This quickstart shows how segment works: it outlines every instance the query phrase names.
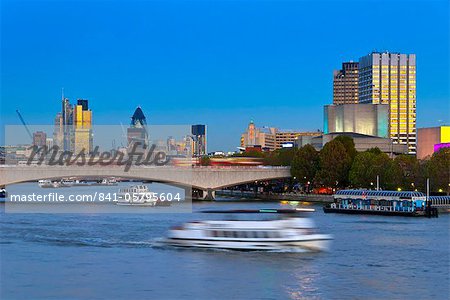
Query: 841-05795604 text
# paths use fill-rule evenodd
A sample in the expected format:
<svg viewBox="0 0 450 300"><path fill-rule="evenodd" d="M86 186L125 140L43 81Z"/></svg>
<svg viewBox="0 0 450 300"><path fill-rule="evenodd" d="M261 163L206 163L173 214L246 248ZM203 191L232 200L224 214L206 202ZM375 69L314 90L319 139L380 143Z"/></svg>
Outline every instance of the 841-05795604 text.
<svg viewBox="0 0 450 300"><path fill-rule="evenodd" d="M166 201L170 202L175 201L182 201L181 193L173 193L169 192L165 193L150 192L140 193L127 193L123 194L98 192L81 194L68 194L70 195L54 192L42 194L38 193L22 194L10 194L10 202L116 202L120 200L131 201Z"/></svg>

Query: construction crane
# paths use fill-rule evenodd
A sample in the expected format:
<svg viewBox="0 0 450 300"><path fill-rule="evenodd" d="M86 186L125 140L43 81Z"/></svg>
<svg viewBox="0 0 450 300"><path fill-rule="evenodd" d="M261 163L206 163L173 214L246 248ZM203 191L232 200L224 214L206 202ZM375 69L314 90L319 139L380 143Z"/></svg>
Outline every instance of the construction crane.
<svg viewBox="0 0 450 300"><path fill-rule="evenodd" d="M33 140L33 136L30 131L22 116L19 111L20 110L16 110L16 114L17 113L20 120L24 126L28 134L29 135L31 140Z"/></svg>

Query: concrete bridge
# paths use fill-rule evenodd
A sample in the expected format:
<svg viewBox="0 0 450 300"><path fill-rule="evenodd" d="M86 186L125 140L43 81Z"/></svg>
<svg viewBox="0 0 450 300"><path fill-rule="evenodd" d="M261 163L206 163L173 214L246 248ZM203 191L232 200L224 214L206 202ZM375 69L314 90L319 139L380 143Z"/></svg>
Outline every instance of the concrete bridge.
<svg viewBox="0 0 450 300"><path fill-rule="evenodd" d="M290 167L267 167L263 166L255 167L232 167L228 166L198 167L180 167L168 166L132 167L129 171L124 171L124 168L119 166L52 166L44 165L18 166L4 165L0 167L0 186L43 179L56 179L72 177L85 178L119 177L123 178L147 180L195 188L204 191L211 197L214 190L256 181L262 181L290 177Z"/></svg>

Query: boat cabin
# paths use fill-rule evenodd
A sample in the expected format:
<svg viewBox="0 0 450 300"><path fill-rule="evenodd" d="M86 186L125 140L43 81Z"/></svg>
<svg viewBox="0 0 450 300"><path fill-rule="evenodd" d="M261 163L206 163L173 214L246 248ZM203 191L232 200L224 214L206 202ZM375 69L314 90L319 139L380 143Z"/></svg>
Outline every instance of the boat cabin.
<svg viewBox="0 0 450 300"><path fill-rule="evenodd" d="M380 210L402 212L413 212L425 210L426 202L426 197L424 193L413 191L384 191L362 190L339 190L334 196L334 203L330 205L332 208L343 209L372 210Z"/></svg>

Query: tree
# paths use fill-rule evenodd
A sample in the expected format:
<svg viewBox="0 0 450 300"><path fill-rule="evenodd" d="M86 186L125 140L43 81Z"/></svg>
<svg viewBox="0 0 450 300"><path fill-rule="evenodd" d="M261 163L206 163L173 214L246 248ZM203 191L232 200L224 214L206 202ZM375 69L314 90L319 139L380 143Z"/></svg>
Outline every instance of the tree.
<svg viewBox="0 0 450 300"><path fill-rule="evenodd" d="M351 137L343 135L340 135L333 140L335 140L341 142L343 146L344 146L347 153L350 156L352 163L358 152L357 151L355 148L354 140Z"/></svg>
<svg viewBox="0 0 450 300"><path fill-rule="evenodd" d="M343 144L338 140L334 139L326 144L320 152L319 157L319 170L316 175L316 181L321 184L330 187L338 186L341 187L346 187L348 183L348 178L349 172L351 165L351 158Z"/></svg>
<svg viewBox="0 0 450 300"><path fill-rule="evenodd" d="M312 181L316 175L319 167L319 154L312 145L308 144L298 150L293 159L291 165L291 175L299 180L299 182L307 183L308 181Z"/></svg>
<svg viewBox="0 0 450 300"><path fill-rule="evenodd" d="M443 148L437 152L433 153L428 163L427 169L430 180L430 189L433 191L440 191L438 190L446 191L448 195L450 192L450 148Z"/></svg>
<svg viewBox="0 0 450 300"><path fill-rule="evenodd" d="M420 172L420 166L419 162L415 156L411 155L399 155L393 160L393 164L397 166L400 177L398 178L401 179L397 181L399 186L402 190L413 190L420 186L422 182Z"/></svg>
<svg viewBox="0 0 450 300"><path fill-rule="evenodd" d="M284 166L290 166L298 150L297 148L283 148L275 151L278 156L279 164L279 165Z"/></svg>
<svg viewBox="0 0 450 300"><path fill-rule="evenodd" d="M349 174L349 178L352 185L359 188L372 188L376 187L376 181L377 175L383 180L385 180L385 184L389 176L387 176L390 167L391 161L389 157L384 153L380 151L375 151L371 149L357 154L353 163Z"/></svg>
<svg viewBox="0 0 450 300"><path fill-rule="evenodd" d="M265 165L278 166L290 166L295 155L297 151L297 148L283 148L267 153L265 153L264 159L264 163Z"/></svg>

